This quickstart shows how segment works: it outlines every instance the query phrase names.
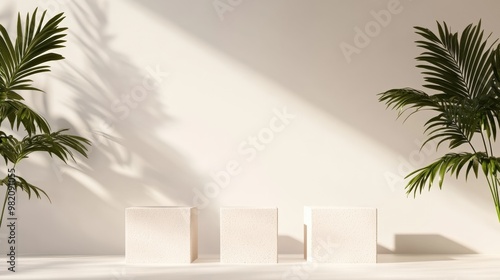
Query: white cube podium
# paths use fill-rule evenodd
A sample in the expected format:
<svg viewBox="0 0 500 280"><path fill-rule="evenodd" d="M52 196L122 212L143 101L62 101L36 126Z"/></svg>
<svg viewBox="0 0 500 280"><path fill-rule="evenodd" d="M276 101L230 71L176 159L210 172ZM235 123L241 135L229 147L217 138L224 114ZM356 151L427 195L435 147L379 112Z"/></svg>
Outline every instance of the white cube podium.
<svg viewBox="0 0 500 280"><path fill-rule="evenodd" d="M326 207L304 207L304 235L305 257L308 262L335 263L376 263L377 257L377 208L348 208Z"/></svg>
<svg viewBox="0 0 500 280"><path fill-rule="evenodd" d="M126 263L154 263L158 264L179 263L190 263L198 258L198 238L197 233L198 229L197 212L196 207L131 207L126 209L125 222L126 232L125 236L126 242L125 247Z"/></svg>
<svg viewBox="0 0 500 280"><path fill-rule="evenodd" d="M221 263L277 263L278 259L277 254L278 208L260 208L226 207L220 209L220 259Z"/></svg>

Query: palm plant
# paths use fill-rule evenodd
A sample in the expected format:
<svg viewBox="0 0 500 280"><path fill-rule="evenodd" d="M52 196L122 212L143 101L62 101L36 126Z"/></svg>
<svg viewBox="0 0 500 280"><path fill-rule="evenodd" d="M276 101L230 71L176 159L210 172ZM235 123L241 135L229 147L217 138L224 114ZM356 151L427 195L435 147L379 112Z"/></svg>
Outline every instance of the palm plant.
<svg viewBox="0 0 500 280"><path fill-rule="evenodd" d="M74 152L87 156L87 147L91 141L79 136L67 134L65 129L53 132L46 119L37 113L23 102L24 98L20 95L20 91L42 91L33 86L32 75L51 71L46 62L61 60L63 56L51 51L63 47L66 28L58 26L64 18L63 12L49 19L44 23L46 12L42 14L41 18L37 21L37 9L31 16L27 14L24 25L19 14L17 21L17 36L15 42L11 41L8 33L4 26L0 24L0 126L0 154L4 159L9 171L13 170L20 162L34 152L43 152L56 157L66 163L69 159L74 160ZM15 175L15 188L26 192L30 198L33 193L38 199L43 195L49 198L45 191L38 187L31 184L20 176ZM9 176L6 176L0 183L7 188L0 218L0 227L1 227L7 200L7 194L9 183ZM22 127L26 136L19 138L9 133L13 132L20 133Z"/></svg>
<svg viewBox="0 0 500 280"><path fill-rule="evenodd" d="M398 111L398 117L409 111L406 117L423 110L429 110L434 114L425 124L425 131L429 138L422 144L435 140L439 145L446 142L451 150L462 148L461 152L450 152L428 165L412 172L405 178L410 178L406 186L407 193L415 196L428 186L429 190L436 179L441 190L445 174L454 175L457 179L461 171L464 170L466 180L471 170L477 178L481 171L486 179L492 196L499 221L500 215L499 184L500 158L495 157L492 143L496 140L500 119L500 46L488 43L489 36L485 36L480 23L468 25L460 34L451 32L446 23L437 24L438 30L437 34L425 28L415 27L417 33L423 39L416 41L417 46L425 50L415 59L420 63L416 66L421 69L425 82L424 87L434 92L432 94L411 88L392 89L379 94L379 101L384 102L389 107Z"/></svg>

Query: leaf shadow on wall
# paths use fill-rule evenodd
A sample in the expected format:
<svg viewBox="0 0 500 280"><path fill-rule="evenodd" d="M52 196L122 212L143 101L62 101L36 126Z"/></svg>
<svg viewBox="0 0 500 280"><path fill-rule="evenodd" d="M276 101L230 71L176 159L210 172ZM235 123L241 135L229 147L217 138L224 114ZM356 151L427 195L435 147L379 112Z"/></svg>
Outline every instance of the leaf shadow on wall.
<svg viewBox="0 0 500 280"><path fill-rule="evenodd" d="M46 189L53 202L47 206L30 202L25 205L29 208L24 219L25 228L21 233L25 236L23 246L27 253L58 254L123 254L125 241L124 209L129 206L182 205L193 205L194 188L199 188L202 179L192 168L184 156L158 135L159 129L165 129L165 123L172 122L162 102L168 94L168 83L169 75L162 65L138 66L111 45L113 34L107 33L109 10L105 2L91 1L67 2L66 18L76 21L79 27L69 28L67 49L76 49L83 54L81 63L67 59L61 63L60 71L54 70L59 87L45 86L49 94L41 101L45 115L55 128L71 128L71 132L90 138L93 143L88 159L81 159L78 165L66 166L56 161L50 161L50 168L31 163L25 166L28 170L50 169L46 179L37 183ZM218 211L211 205L199 213L200 230L218 233ZM71 110L71 118L62 118L51 104L51 98L65 101L63 106ZM214 252L218 251L218 239L214 235L205 243L200 243L201 251ZM60 86L68 90L62 93ZM54 236L49 240L43 236Z"/></svg>

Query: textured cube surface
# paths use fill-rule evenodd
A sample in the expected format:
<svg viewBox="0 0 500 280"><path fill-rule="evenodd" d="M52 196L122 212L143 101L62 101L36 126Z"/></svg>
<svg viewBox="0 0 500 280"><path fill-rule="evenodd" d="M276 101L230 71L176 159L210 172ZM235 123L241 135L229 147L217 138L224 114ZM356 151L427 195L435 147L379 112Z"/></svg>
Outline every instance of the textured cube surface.
<svg viewBox="0 0 500 280"><path fill-rule="evenodd" d="M195 260L198 255L198 241L197 230L198 232L197 209L194 207L131 207L126 209L126 237L125 254L127 263L189 263Z"/></svg>
<svg viewBox="0 0 500 280"><path fill-rule="evenodd" d="M310 262L339 263L376 263L377 253L377 210L374 208L345 208L323 207L305 207L304 212L304 232L305 254L306 260Z"/></svg>
<svg viewBox="0 0 500 280"><path fill-rule="evenodd" d="M277 240L278 212L277 208L220 208L220 259L222 263L277 263Z"/></svg>

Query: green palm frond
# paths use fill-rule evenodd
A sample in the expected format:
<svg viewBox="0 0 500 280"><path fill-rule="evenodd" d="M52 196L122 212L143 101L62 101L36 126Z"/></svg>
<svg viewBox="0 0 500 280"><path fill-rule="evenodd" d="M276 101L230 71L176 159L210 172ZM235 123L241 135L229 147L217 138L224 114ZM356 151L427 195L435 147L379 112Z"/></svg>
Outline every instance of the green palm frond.
<svg viewBox="0 0 500 280"><path fill-rule="evenodd" d="M398 111L398 118L409 110L412 110L408 117L422 110L431 110L437 114L425 123L425 131L429 136L424 142L422 146L433 140L439 140L437 145L438 147L444 142L449 141L449 148L454 148L464 144L469 144L478 129L477 113L472 105L466 102L459 103L457 102L448 102L439 96L433 95L429 95L425 92L410 88L404 88L400 89L393 89L379 94L379 101L386 103L387 107ZM496 133L496 131L493 127L492 131Z"/></svg>
<svg viewBox="0 0 500 280"><path fill-rule="evenodd" d="M491 63L493 70L493 78L491 86L497 95L500 95L500 46L499 44L495 50L494 50L492 55L491 58Z"/></svg>
<svg viewBox="0 0 500 280"><path fill-rule="evenodd" d="M33 193L38 199L41 199L43 194L50 201L51 201L49 197L45 191L38 187L27 182L23 177L16 175L15 178L15 184L16 190L20 189L28 194L28 197L30 200ZM0 225L2 225L5 209L6 211L7 193L5 196L3 205L2 210L0 216ZM2 180L0 181L0 185L4 185L8 191L9 185L9 176L7 176Z"/></svg>
<svg viewBox="0 0 500 280"><path fill-rule="evenodd" d="M20 14L18 15L17 26L17 37L15 42L12 41L4 26L0 25L0 58L2 62L0 64L0 91L10 93L21 90L40 90L32 86L32 81L29 76L40 73L50 71L49 66L45 64L51 61L63 59L62 55L50 51L62 47L64 42L63 38L67 35L63 32L68 28L58 27L59 23L65 18L61 12L44 23L46 12L45 10L37 24L37 10L34 10L32 17L28 14L23 28Z"/></svg>
<svg viewBox="0 0 500 280"><path fill-rule="evenodd" d="M20 141L10 135L9 136L4 133L0 135L1 142L0 143L0 152L4 159L13 163L14 165L26 158L32 153L37 152L45 152L52 156L54 155L66 163L68 159L74 160L74 150L87 158L87 145L90 145L90 141L82 137L64 133L68 129L64 129L56 132L27 136Z"/></svg>
<svg viewBox="0 0 500 280"><path fill-rule="evenodd" d="M28 182L23 177L16 175L16 187L21 189L28 194L28 198L31 198L32 193L37 197L35 198L41 199L42 197L42 193L50 202L50 198L46 192L40 188Z"/></svg>
<svg viewBox="0 0 500 280"><path fill-rule="evenodd" d="M485 38L484 33L481 29L481 21L476 25L468 25L461 34L451 32L446 23L441 24L437 24L439 33L437 36L427 28L415 27L416 33L422 36L426 40L420 40L416 42L418 46L424 49L424 52L415 59L426 63L417 65L417 67L423 69L424 78L427 83L423 86L438 91L439 96L446 100L473 98L477 96L488 94L491 89L489 84L492 75L491 66L488 62L490 58L490 52L491 46L486 42L489 36Z"/></svg>
<svg viewBox="0 0 500 280"><path fill-rule="evenodd" d="M16 138L11 135L7 135L4 131L0 131L0 155L4 158L6 165L10 162L15 162L16 160L17 154L15 148L18 142Z"/></svg>
<svg viewBox="0 0 500 280"><path fill-rule="evenodd" d="M34 152L45 152L56 156L64 162L70 159L74 160L74 155L73 150L86 157L87 157L87 149L86 145L90 145L90 141L82 137L63 133L68 130L66 129L58 131L48 134L43 134L31 136L26 136L19 144L16 148L17 151L18 161L29 156L28 155Z"/></svg>
<svg viewBox="0 0 500 280"><path fill-rule="evenodd" d="M35 134L39 131L43 133L50 133L50 126L44 117L43 117L37 113L28 106L20 101L16 100L0 100L0 125L6 120L9 122L11 129L19 130L21 124L29 135Z"/></svg>
<svg viewBox="0 0 500 280"><path fill-rule="evenodd" d="M422 91L410 88L403 88L399 89L392 89L380 94L379 101L386 103L387 107L398 111L398 116L402 115L408 110L413 109L417 111L423 108L430 109L438 110L440 106L440 102L436 97L428 95L428 94Z"/></svg>
<svg viewBox="0 0 500 280"><path fill-rule="evenodd" d="M15 179L15 184L17 189L20 189L28 194L28 198L32 198L31 197L33 193L36 197L36 198L41 199L43 194L50 202L50 198L46 192L40 188L36 186L31 184L26 180L22 177L16 174ZM7 188L9 183L9 178L7 175L7 177L0 181L0 185L5 185Z"/></svg>
<svg viewBox="0 0 500 280"><path fill-rule="evenodd" d="M476 153L448 153L434 162L407 175L406 178L411 178L406 187L407 194L413 193L414 197L418 193L420 194L426 187L430 190L435 180L438 180L438 185L441 190L443 183L445 174L454 175L458 178L461 170L466 167L465 176L466 180L470 172L473 171L476 178L478 177L480 167L487 180L492 195L499 220L500 222L500 206L499 187L500 181L497 175L500 170L500 158L489 156L483 152Z"/></svg>
<svg viewBox="0 0 500 280"><path fill-rule="evenodd" d="M445 155L429 165L414 171L405 177L407 178L411 178L406 188L408 194L412 193L415 195L422 192L426 186L430 189L436 179L438 180L439 189L441 188L446 174L455 175L458 179L461 169L466 166L466 171L465 176L467 179L471 170L477 178L479 167L482 162L489 158L485 153L481 152L475 153L463 153L449 153Z"/></svg>
<svg viewBox="0 0 500 280"><path fill-rule="evenodd" d="M427 40L417 41L417 45L426 50L416 60L426 63L416 66L423 69L424 78L427 83L423 86L437 91L436 96L453 106L468 106L470 110L461 110L463 114L459 115L456 123L465 125L467 129L461 128L465 135L470 135L484 127L488 137L496 138L496 125L500 119L498 114L499 108L498 102L491 102L498 98L498 94L491 88L491 81L494 75L491 62L491 46L487 41L489 36L485 37L480 22L476 25L468 25L461 34L451 32L445 23L438 25L439 35L434 35L429 29L416 27L417 33Z"/></svg>

